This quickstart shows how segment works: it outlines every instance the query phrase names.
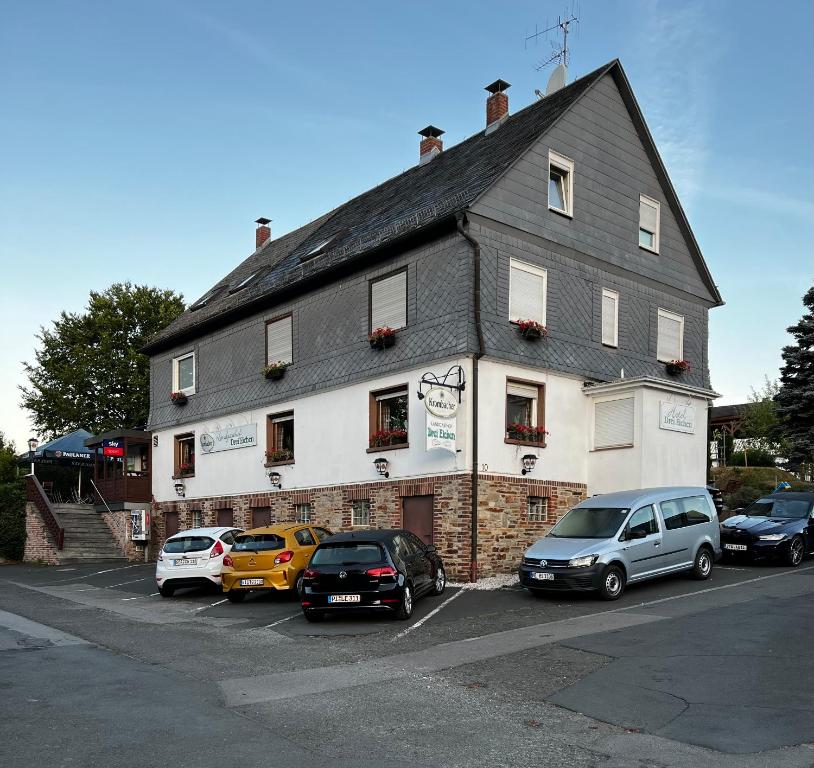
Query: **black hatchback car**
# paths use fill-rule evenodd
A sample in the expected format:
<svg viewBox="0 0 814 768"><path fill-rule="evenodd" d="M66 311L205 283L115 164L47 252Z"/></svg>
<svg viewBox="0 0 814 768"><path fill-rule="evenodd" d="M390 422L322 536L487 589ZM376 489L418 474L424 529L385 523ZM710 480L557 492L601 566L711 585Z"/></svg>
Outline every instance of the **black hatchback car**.
<svg viewBox="0 0 814 768"><path fill-rule="evenodd" d="M814 492L781 492L760 498L736 515L725 520L720 527L721 548L725 558L741 557L757 558L778 558L794 568L799 565L806 553L814 552Z"/></svg>
<svg viewBox="0 0 814 768"><path fill-rule="evenodd" d="M401 619L408 619L412 614L415 600L424 594L440 595L447 584L443 563L434 546L424 544L415 534L405 530L372 530L337 534L322 541L314 552L303 576L301 605L307 621L321 621L326 614L357 609L391 612Z"/></svg>

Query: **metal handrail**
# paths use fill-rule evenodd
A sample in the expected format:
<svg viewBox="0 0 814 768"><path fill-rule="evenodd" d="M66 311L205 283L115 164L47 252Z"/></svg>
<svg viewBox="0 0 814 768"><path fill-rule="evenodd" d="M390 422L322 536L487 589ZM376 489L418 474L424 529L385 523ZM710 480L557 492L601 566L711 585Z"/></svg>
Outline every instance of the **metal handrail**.
<svg viewBox="0 0 814 768"><path fill-rule="evenodd" d="M63 550L64 544L64 528L60 523L52 506L42 486L34 474L26 476L27 500L33 503L39 512L46 527L50 532L54 539L58 550Z"/></svg>
<svg viewBox="0 0 814 768"><path fill-rule="evenodd" d="M90 481L99 497L109 513L112 514L112 512L104 497L91 477Z"/></svg>

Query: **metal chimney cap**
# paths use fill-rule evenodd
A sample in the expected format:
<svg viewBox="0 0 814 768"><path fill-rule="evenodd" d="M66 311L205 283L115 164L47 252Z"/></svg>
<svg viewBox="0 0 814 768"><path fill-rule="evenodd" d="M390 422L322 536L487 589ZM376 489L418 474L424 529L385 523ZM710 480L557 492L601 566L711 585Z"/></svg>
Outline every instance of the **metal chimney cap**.
<svg viewBox="0 0 814 768"><path fill-rule="evenodd" d="M446 132L432 125L428 125L427 127L419 131L418 134L426 138L437 138Z"/></svg>
<svg viewBox="0 0 814 768"><path fill-rule="evenodd" d="M270 219L262 217L259 218L254 221L259 225L263 226L268 225L271 221Z"/></svg>
<svg viewBox="0 0 814 768"><path fill-rule="evenodd" d="M493 94L499 93L504 91L511 87L511 84L501 79L499 79L484 88L484 89Z"/></svg>

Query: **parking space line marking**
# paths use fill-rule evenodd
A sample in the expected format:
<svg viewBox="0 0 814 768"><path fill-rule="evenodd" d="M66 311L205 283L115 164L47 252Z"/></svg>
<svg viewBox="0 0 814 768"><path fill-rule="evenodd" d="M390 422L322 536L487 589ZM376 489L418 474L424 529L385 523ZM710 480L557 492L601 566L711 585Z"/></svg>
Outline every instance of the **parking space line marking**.
<svg viewBox="0 0 814 768"><path fill-rule="evenodd" d="M144 578L128 581L117 584L111 585L107 585L101 588L108 589L125 585L130 584L137 583L143 581L147 579L145 576Z"/></svg>
<svg viewBox="0 0 814 768"><path fill-rule="evenodd" d="M144 595L126 598L121 598L122 601L129 601L147 598L148 597L158 596L161 593L157 592L156 593L152 593L149 595Z"/></svg>
<svg viewBox="0 0 814 768"><path fill-rule="evenodd" d="M152 565L149 563L138 563L136 564L109 569L107 569L84 575L61 580L50 584L40 585L43 586L57 586L64 583L89 578L98 575L132 568Z"/></svg>
<svg viewBox="0 0 814 768"><path fill-rule="evenodd" d="M256 629L264 629L272 627L299 616L302 613L298 611L298 612L290 615L264 626L255 628Z"/></svg>
<svg viewBox="0 0 814 768"><path fill-rule="evenodd" d="M394 636L391 641L397 640L406 635L413 630L416 629L422 625L428 620L439 612L447 605L466 591L469 591L468 587L464 586L457 592L450 597L417 622L407 628Z"/></svg>
<svg viewBox="0 0 814 768"><path fill-rule="evenodd" d="M207 609L227 602L228 598L224 599L214 603L196 608L189 612L195 612Z"/></svg>

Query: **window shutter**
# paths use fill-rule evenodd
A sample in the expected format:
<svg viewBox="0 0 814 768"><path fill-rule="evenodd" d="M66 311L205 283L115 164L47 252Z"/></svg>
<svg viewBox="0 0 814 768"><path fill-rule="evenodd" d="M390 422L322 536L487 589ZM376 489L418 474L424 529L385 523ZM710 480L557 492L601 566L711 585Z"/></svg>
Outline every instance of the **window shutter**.
<svg viewBox="0 0 814 768"><path fill-rule="evenodd" d="M272 364L278 362L290 363L293 362L292 342L292 317L288 316L279 320L272 322L267 325L267 363Z"/></svg>
<svg viewBox="0 0 814 768"><path fill-rule="evenodd" d="M658 344L657 355L658 359L664 361L677 360L682 358L682 322L680 316L669 316L659 312L658 321Z"/></svg>
<svg viewBox="0 0 814 768"><path fill-rule="evenodd" d="M510 320L515 321L530 319L545 325L546 271L512 262L510 278Z"/></svg>
<svg viewBox="0 0 814 768"><path fill-rule="evenodd" d="M406 299L407 275L406 270L371 283L371 330L382 327L397 329L407 327L407 303Z"/></svg>
<svg viewBox="0 0 814 768"><path fill-rule="evenodd" d="M603 291L602 298L602 344L613 346L618 346L618 332L617 325L618 317L617 310L618 296L608 291Z"/></svg>
<svg viewBox="0 0 814 768"><path fill-rule="evenodd" d="M640 197L640 227L651 233L656 233L658 225L658 207L648 202L644 199Z"/></svg>
<svg viewBox="0 0 814 768"><path fill-rule="evenodd" d="M523 384L515 382L507 382L507 394L523 397L530 399L537 400L539 390L537 386Z"/></svg>
<svg viewBox="0 0 814 768"><path fill-rule="evenodd" d="M634 440L634 398L624 398L611 401L599 402L595 404L594 419L594 448L601 448L632 445Z"/></svg>

